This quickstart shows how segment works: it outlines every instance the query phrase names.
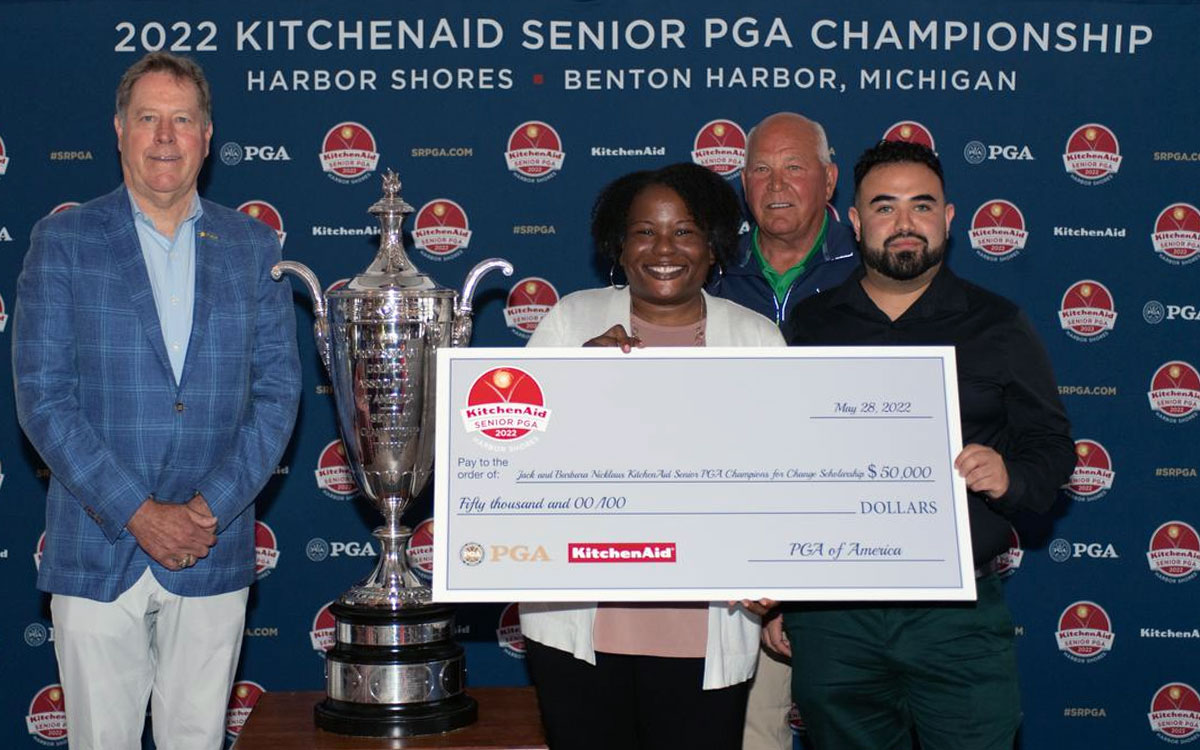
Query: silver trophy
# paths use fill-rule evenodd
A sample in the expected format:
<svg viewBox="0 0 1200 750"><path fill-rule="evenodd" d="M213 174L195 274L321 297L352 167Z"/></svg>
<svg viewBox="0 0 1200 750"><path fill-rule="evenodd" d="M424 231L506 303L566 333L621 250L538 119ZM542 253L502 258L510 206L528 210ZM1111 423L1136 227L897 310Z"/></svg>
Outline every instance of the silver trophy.
<svg viewBox="0 0 1200 750"><path fill-rule="evenodd" d="M478 706L464 691L465 662L462 648L453 641L453 609L431 603L431 593L408 568L405 551L412 530L401 523L403 512L429 480L433 459L436 349L467 344L472 330L472 296L481 278L493 268L512 275L512 264L496 257L477 264L467 275L461 295L440 286L416 269L403 249L401 228L405 215L414 211L399 195L400 181L390 169L383 178L383 197L368 210L382 223L381 248L367 269L344 286L324 294L315 273L301 263L283 260L271 269L276 281L289 271L304 281L314 301L316 346L332 381L338 422L352 472L361 491L381 512L385 523L373 532L381 544L378 565L368 577L344 593L330 608L336 620L336 644L326 655L327 698L314 708L317 726L341 734L400 737L449 731L474 722Z"/></svg>

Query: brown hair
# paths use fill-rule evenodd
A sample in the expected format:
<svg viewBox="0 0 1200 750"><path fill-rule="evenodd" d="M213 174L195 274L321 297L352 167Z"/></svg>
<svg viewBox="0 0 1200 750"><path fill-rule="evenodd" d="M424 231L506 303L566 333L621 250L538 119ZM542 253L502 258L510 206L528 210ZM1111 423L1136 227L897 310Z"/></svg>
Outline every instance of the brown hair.
<svg viewBox="0 0 1200 750"><path fill-rule="evenodd" d="M193 59L160 51L148 53L128 68L123 75L116 92L116 116L124 121L134 85L145 75L160 72L169 74L179 81L189 81L197 87L199 107L204 117L204 125L211 123L211 94L209 85L202 69Z"/></svg>

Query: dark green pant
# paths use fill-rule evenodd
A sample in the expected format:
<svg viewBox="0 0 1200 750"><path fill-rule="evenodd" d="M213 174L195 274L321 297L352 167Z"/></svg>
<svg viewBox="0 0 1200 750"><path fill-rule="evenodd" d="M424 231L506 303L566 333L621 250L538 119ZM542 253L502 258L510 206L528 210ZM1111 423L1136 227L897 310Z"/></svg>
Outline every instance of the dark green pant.
<svg viewBox="0 0 1200 750"><path fill-rule="evenodd" d="M783 616L793 653L793 696L817 750L899 750L912 747L911 732L915 728L922 750L1011 750L1021 718L1012 624L998 577L991 575L979 579L977 603L916 606L801 605Z"/></svg>

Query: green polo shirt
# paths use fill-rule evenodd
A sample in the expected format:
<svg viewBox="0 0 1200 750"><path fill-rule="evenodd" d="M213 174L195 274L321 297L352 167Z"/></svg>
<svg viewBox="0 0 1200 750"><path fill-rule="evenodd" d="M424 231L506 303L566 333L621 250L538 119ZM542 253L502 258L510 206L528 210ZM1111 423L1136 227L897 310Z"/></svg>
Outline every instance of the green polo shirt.
<svg viewBox="0 0 1200 750"><path fill-rule="evenodd" d="M762 254L759 243L759 228L755 227L752 237L752 248L764 277L773 289L778 301L782 303L794 281L804 272L808 263L813 257L816 251L823 245L827 232L829 216L826 211L820 231L813 246L801 262L782 273L776 271L766 260Z"/></svg>

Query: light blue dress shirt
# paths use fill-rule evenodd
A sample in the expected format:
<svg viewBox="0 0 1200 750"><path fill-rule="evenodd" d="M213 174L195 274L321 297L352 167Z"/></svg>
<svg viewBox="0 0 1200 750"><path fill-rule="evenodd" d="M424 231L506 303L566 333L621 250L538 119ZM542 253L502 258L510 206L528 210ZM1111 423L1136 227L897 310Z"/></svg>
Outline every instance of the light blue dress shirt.
<svg viewBox="0 0 1200 750"><path fill-rule="evenodd" d="M177 386L181 379L192 327L195 292L195 223L202 214L202 209L198 196L194 195L189 215L179 224L174 237L168 237L158 231L153 222L139 207L130 194L129 199L136 229L154 297L167 352Z"/></svg>

